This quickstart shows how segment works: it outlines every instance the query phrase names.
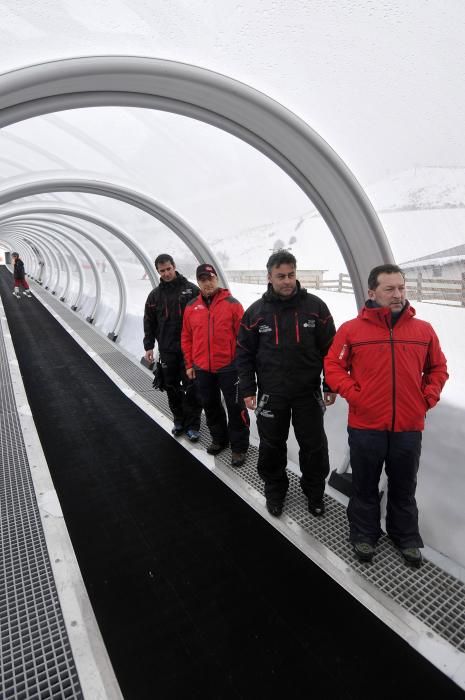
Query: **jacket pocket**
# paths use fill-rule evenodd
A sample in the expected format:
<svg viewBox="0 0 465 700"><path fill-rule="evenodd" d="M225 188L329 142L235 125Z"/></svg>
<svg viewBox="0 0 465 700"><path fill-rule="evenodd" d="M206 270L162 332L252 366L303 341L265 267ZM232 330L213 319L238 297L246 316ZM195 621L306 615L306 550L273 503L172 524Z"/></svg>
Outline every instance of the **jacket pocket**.
<svg viewBox="0 0 465 700"><path fill-rule="evenodd" d="M427 395L427 396L423 394L423 398L426 406L426 410L430 410L431 409L438 403L438 399L437 399L431 395Z"/></svg>
<svg viewBox="0 0 465 700"><path fill-rule="evenodd" d="M354 385L351 389L346 398L348 402L351 411L355 413L361 402L361 396L362 392L360 387L358 385Z"/></svg>

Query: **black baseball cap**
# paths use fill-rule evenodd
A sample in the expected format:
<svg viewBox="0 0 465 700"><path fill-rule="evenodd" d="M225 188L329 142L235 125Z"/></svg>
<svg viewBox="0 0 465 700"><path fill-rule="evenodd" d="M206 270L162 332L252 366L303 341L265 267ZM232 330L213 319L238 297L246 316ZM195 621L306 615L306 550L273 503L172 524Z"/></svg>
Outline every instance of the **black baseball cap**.
<svg viewBox="0 0 465 700"><path fill-rule="evenodd" d="M196 272L196 278L199 279L203 276L214 277L212 276L217 276L216 270L215 269L211 264L205 263L198 266Z"/></svg>

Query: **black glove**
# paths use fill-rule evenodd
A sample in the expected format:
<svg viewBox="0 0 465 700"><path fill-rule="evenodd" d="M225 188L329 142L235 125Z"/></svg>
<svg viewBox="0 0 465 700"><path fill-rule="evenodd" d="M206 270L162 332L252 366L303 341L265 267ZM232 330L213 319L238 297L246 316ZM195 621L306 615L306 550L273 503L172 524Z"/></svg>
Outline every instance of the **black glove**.
<svg viewBox="0 0 465 700"><path fill-rule="evenodd" d="M154 373L154 379L152 384L153 388L163 391L165 390L165 380L162 365L160 361L158 361L155 366Z"/></svg>

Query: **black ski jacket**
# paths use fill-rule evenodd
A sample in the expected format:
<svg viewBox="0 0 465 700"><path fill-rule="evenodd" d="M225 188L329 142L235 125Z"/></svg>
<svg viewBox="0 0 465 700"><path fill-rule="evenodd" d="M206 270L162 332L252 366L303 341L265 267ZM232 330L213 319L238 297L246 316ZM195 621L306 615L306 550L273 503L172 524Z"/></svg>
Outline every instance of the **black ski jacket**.
<svg viewBox="0 0 465 700"><path fill-rule="evenodd" d="M25 279L25 270L23 261L21 259L17 258L14 264L14 274L13 272L14 279Z"/></svg>
<svg viewBox="0 0 465 700"><path fill-rule="evenodd" d="M161 281L158 287L150 292L145 305L144 320L144 350L154 349L155 339L158 343L160 352L181 352L181 336L182 322L185 306L200 293L199 288L176 271L176 278L170 282Z"/></svg>
<svg viewBox="0 0 465 700"><path fill-rule="evenodd" d="M240 381L241 394L245 397L255 395L258 386L259 392L277 396L292 397L319 390L324 358L336 333L333 319L326 305L321 299L301 288L297 281L297 292L293 297L284 300L275 294L270 283L266 293L249 307L243 317L238 336L236 360ZM324 386L326 391L330 391L329 387Z"/></svg>

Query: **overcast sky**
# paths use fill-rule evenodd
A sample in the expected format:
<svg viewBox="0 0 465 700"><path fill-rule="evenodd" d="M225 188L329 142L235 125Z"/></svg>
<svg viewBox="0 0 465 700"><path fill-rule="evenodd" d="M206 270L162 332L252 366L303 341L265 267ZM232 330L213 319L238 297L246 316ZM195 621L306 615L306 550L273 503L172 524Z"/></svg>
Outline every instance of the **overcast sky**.
<svg viewBox="0 0 465 700"><path fill-rule="evenodd" d="M299 115L323 137L345 161L364 187L414 165L465 166L465 89L465 2L461 0L248 0L163 0L8 0L0 3L0 66L3 71L46 60L92 54L132 54L179 60L219 71L263 91ZM7 128L4 134L31 139L73 166L136 178L210 235L216 220L229 221L241 212L250 226L308 209L309 203L295 186L260 154L228 135L177 116L157 113L111 115L106 109L59 116L62 120L81 128L119 159L119 165L61 132L48 120L40 118ZM22 144L3 138L0 142L2 157L22 157L21 163L37 169L63 167L36 152L31 156ZM4 175L19 175L12 165L0 164Z"/></svg>

